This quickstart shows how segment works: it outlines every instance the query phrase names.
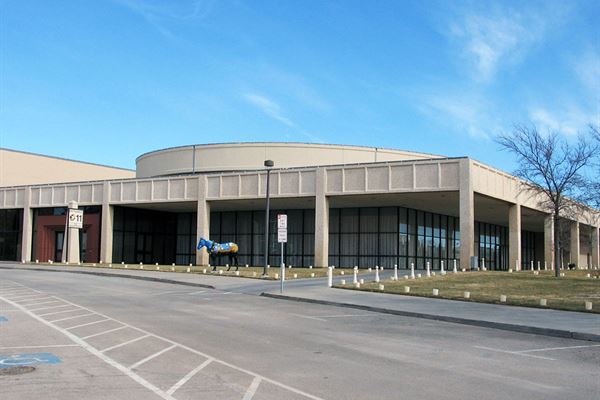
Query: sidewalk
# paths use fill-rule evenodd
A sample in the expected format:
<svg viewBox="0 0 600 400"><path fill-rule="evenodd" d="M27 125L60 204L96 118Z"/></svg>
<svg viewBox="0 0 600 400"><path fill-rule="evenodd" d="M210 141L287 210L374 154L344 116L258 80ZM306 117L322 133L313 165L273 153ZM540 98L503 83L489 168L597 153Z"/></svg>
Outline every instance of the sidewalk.
<svg viewBox="0 0 600 400"><path fill-rule="evenodd" d="M235 291L250 294L261 294L266 297L346 307L384 313L413 317L541 335L570 338L600 342L600 315L596 314L480 303L397 295L327 288L325 278L302 279L286 281L283 295L279 293L279 281L210 275L136 270L88 268L84 267L6 263L0 264L0 271L14 269L21 270L82 273L104 276L138 279L191 286L205 287L220 290ZM342 279L336 276L335 282Z"/></svg>

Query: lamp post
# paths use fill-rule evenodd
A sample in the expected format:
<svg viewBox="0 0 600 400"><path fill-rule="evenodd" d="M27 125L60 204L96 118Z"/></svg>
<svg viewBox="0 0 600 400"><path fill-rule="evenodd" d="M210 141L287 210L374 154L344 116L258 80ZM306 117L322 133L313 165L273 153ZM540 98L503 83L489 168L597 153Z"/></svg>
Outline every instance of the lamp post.
<svg viewBox="0 0 600 400"><path fill-rule="evenodd" d="M264 165L267 170L266 193L266 199L265 222L265 257L263 271L263 276L267 276L267 266L269 262L269 215L270 201L269 197L270 195L269 191L270 177L270 168L274 166L274 162L271 160L265 160Z"/></svg>

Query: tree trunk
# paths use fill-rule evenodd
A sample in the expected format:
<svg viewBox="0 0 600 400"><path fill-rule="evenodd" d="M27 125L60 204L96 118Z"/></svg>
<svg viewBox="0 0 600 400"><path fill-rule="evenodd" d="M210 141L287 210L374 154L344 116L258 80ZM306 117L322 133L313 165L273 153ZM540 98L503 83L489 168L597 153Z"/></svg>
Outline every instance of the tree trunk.
<svg viewBox="0 0 600 400"><path fill-rule="evenodd" d="M559 278L560 276L561 255L560 242L559 238L560 234L560 221L559 217L558 210L555 209L553 217L554 223L554 230L553 234L554 238L554 255L555 273L555 277Z"/></svg>

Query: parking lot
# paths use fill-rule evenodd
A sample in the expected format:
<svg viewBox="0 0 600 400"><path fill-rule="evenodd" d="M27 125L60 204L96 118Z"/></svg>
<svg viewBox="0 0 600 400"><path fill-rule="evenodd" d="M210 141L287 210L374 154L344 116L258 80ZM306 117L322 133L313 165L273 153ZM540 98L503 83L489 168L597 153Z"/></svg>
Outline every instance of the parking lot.
<svg viewBox="0 0 600 400"><path fill-rule="evenodd" d="M0 271L0 376L4 393L15 398L82 398L249 399L325 399L465 398L472 396L489 399L517 398L540 399L558 398L581 399L597 398L600 391L600 345L596 343L515 333L327 306L293 303L251 295L233 289L213 290L123 279L26 271ZM1 375L1 371L17 365L34 366L36 371L17 375Z"/></svg>

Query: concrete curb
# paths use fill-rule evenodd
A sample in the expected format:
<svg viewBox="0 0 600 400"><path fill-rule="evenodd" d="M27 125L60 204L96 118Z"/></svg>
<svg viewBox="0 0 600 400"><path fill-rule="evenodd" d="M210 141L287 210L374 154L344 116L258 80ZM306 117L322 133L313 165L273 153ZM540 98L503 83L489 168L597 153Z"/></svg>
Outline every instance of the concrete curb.
<svg viewBox="0 0 600 400"><path fill-rule="evenodd" d="M479 320L439 315L397 310L356 304L306 298L281 295L263 292L260 296L277 299L317 304L356 309L373 312L425 319L494 329L547 336L573 339L600 342L600 335L594 334L547 328Z"/></svg>
<svg viewBox="0 0 600 400"><path fill-rule="evenodd" d="M123 274L119 274L100 271L96 272L86 271L73 271L52 269L40 268L30 268L14 267L0 266L0 269L11 270L39 271L64 273L81 274L110 277L115 277L129 279L139 280L163 283L195 287L199 287L211 289L217 289L211 285L180 281L169 279L151 277L147 277Z"/></svg>

